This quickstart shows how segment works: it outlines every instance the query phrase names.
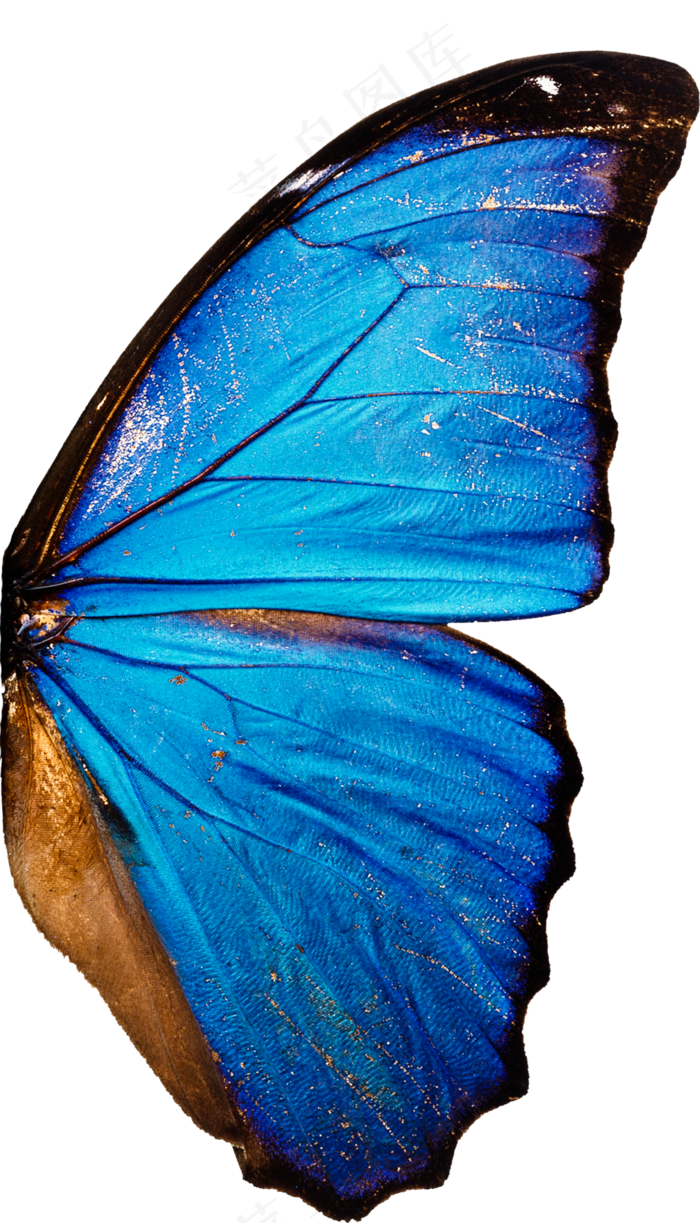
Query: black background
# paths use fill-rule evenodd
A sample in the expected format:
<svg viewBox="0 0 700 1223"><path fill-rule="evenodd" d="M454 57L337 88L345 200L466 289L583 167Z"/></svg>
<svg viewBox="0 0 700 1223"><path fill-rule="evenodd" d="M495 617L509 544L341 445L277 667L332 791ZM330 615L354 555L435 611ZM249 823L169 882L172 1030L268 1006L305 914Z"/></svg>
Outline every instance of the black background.
<svg viewBox="0 0 700 1223"><path fill-rule="evenodd" d="M401 1197L378 1209L382 1223L438 1211L448 1220L472 1213L604 1206L622 1209L658 1172L656 1132L688 1040L682 1021L671 1053L662 1051L675 976L669 959L684 835L673 779L685 710L671 673L681 669L691 627L684 620L693 584L680 563L683 482L677 468L689 447L690 383L697 343L687 286L693 252L690 162L660 204L648 243L628 278L622 335L611 365L612 394L621 432L611 486L617 533L611 581L600 603L578 615L482 631L539 672L563 694L587 779L573 816L579 876L554 901L551 924L552 985L535 1001L526 1030L532 1077L530 1098L482 1121L461 1144L447 1190ZM572 45L615 45L688 62L682 40L636 23L633 39L596 21L576 32L541 24L524 35L482 38L467 22L425 12L416 34L360 16L349 33L333 34L338 11L279 24L260 8L257 28L215 23L192 12L177 30L174 9L162 11L169 28L144 44L142 30L103 11L104 28L24 30L15 50L21 78L5 129L13 220L6 232L6 292L13 314L5 324L5 370L10 379L2 414L4 539L80 408L127 340L193 260L268 187L343 128L394 99L494 60ZM170 1102L91 990L39 938L20 909L6 874L2 910L2 1042L6 1175L19 1167L35 1213L63 1208L79 1218L100 1210L249 1217L266 1209L280 1223L309 1219L307 1206L242 1185L231 1151L199 1134Z"/></svg>

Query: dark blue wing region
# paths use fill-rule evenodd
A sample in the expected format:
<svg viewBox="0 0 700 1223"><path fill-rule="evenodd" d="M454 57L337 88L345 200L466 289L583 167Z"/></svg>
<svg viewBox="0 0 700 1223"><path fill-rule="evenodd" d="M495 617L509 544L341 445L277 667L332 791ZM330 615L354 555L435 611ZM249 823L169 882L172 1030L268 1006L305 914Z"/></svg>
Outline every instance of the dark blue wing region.
<svg viewBox="0 0 700 1223"><path fill-rule="evenodd" d="M125 408L65 529L61 550L85 549L55 575L71 585L70 611L107 615L223 607L277 607L388 619L485 619L545 614L574 608L599 590L610 533L604 475L611 428L598 334L613 308L600 298L601 253L624 157L619 144L581 136L512 140L447 152L434 133L432 148L416 138L411 156L404 136L327 183L281 228L257 244L197 300L164 343ZM174 498L93 545L92 537L172 492ZM180 486L219 461L221 465L182 493ZM222 463L222 455L257 436Z"/></svg>
<svg viewBox="0 0 700 1223"><path fill-rule="evenodd" d="M266 1150L340 1204L417 1182L441 1148L450 1150L462 1128L484 1109L525 1090L520 1029L525 1003L546 978L543 921L550 895L571 867L566 815L578 778L557 698L532 677L479 644L448 630L273 613L223 613L81 621L47 651L34 677L72 751L121 816L115 835L192 1007L240 1106Z"/></svg>

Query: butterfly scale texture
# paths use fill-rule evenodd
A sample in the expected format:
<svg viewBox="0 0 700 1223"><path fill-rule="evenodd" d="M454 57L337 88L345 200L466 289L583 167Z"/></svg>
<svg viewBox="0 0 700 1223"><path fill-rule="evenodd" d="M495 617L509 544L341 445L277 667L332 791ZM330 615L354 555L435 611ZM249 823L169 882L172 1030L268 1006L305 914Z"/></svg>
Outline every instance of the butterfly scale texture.
<svg viewBox="0 0 700 1223"><path fill-rule="evenodd" d="M224 260L204 262L100 390L19 528L7 557L6 588L16 644L7 666L15 710L22 702L59 733L68 768L125 880L175 974L167 988L197 1022L187 1059L214 1062L234 1120L208 1120L205 1106L183 1103L197 1121L235 1143L247 1178L299 1194L334 1218L360 1217L395 1189L442 1182L458 1135L481 1113L527 1089L521 1031L526 1002L548 977L543 923L550 896L573 868L566 816L581 779L558 699L541 681L488 647L439 626L444 622L544 615L572 609L595 598L605 578L611 534L605 472L615 438L604 368L618 325L621 276L639 246L658 192L676 169L697 96L682 69L622 56L573 56L505 66L420 95L331 146L273 193L229 240ZM12 828L30 820L37 785L14 766L3 775ZM115 989L96 982L153 1066L157 1060L136 1021L119 1014ZM20 892L44 930L49 924L25 869ZM30 858L13 832L11 858Z"/></svg>
<svg viewBox="0 0 700 1223"><path fill-rule="evenodd" d="M368 184L334 180L335 196L318 199L251 250L209 289L175 329L137 389L97 466L63 537L68 550L188 479L283 412L291 414L156 514L135 522L61 569L62 579L88 581L71 595L75 611L94 609L96 580L104 582L98 607L126 614L207 607L217 601L358 615L442 621L449 606L454 617L475 620L574 608L602 582L601 550L609 528L601 479L598 419L609 411L594 353L605 305L592 300L606 215L613 209L620 152L611 143L567 138L519 142L517 168L502 143L438 154L432 161L389 168L404 159L389 147Z"/></svg>

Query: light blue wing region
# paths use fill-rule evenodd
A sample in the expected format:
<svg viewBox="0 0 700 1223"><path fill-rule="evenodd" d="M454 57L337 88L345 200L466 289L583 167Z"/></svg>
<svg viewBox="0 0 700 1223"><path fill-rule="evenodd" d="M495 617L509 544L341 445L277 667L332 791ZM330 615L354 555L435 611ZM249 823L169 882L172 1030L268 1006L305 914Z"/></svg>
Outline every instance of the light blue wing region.
<svg viewBox="0 0 700 1223"><path fill-rule="evenodd" d="M339 192L331 195L330 183L320 190L321 203L314 196L309 206L301 210L293 225L303 238L315 242L353 242L357 237L457 213L481 210L536 209L588 216L603 216L615 206L614 178L624 157L618 146L584 137L566 138L538 138L530 140L505 141L426 161L422 160L388 175L382 174L349 190L346 179Z"/></svg>
<svg viewBox="0 0 700 1223"><path fill-rule="evenodd" d="M597 267L581 256L594 254L598 239L588 217L525 209L493 214L492 210L454 215L447 226L443 217L392 230L390 243L381 232L352 240L352 248L378 252L390 259L394 269L407 284L418 286L464 285L470 287L541 292L563 296L584 297L590 293L597 280ZM547 248L547 256L543 259L542 248Z"/></svg>
<svg viewBox="0 0 700 1223"><path fill-rule="evenodd" d="M121 815L114 834L195 1013L245 1114L266 1148L281 1152L310 1178L350 1198L362 1186L394 1185L429 1164L432 1152L482 1109L525 1088L520 1028L525 1002L546 976L542 926L549 895L570 869L565 808L576 786L556 699L525 673L468 639L424 626L393 626L270 613L84 620L70 628L70 641L56 643L35 678L71 748Z"/></svg>
<svg viewBox="0 0 700 1223"><path fill-rule="evenodd" d="M342 398L360 393L409 393L414 390L460 393L466 385L475 394L536 395L582 405L594 388L593 378L579 357L593 345L591 310L587 302L536 294L518 294L516 300L493 300L495 295L484 289L446 287L442 288L418 288L406 294L362 342L327 376L317 394L319 398Z"/></svg>
<svg viewBox="0 0 700 1223"><path fill-rule="evenodd" d="M320 602L337 614L378 616L396 614L397 588L424 620L441 621L446 603L466 616L473 600L494 620L519 612L522 616L577 606L576 589L591 581L589 557L570 542L588 538L595 542L595 520L590 510L481 493L398 486L393 490L397 521L389 532L378 512L372 530L366 492L353 484L301 482L293 507L279 506L279 480L256 479L234 483L236 500L232 505L231 481L204 481L151 518L133 524L101 546L113 580L104 584L87 584L69 592L73 614L133 614L227 605L300 609ZM537 543L529 549L527 569L512 550L512 537L524 540L529 536ZM218 586L220 572L238 573L241 554L245 560L245 576ZM571 591L558 589L551 576L554 566L566 572ZM356 581L357 552L362 549L364 580ZM89 555L70 571L89 570Z"/></svg>
<svg viewBox="0 0 700 1223"><path fill-rule="evenodd" d="M607 164L610 150L603 141L594 141L580 136L560 137L542 153L543 141L535 138L504 137L502 125L498 123L493 130L470 128L458 124L451 129L442 116L411 128L400 136L370 152L350 166L342 166L315 191L308 205L299 210L305 214L328 202L384 179L399 188L405 181L401 173L418 165L427 166L436 159L448 160L451 155L480 150L483 160L474 160L475 175L479 166L503 166L507 173L512 173L511 149L514 142L519 143L518 168L525 172L536 173L544 168L563 173L588 161L591 173L595 173L595 163L598 159ZM491 191L487 183L487 198Z"/></svg>
<svg viewBox="0 0 700 1223"><path fill-rule="evenodd" d="M319 252L298 242L286 231L276 231L243 257L193 305L161 348L126 408L121 422L110 438L65 534L64 549L80 545L106 526L188 480L225 452L305 396L349 346L400 296L402 287L383 257L340 247Z"/></svg>
<svg viewBox="0 0 700 1223"><path fill-rule="evenodd" d="M253 248L200 297L157 354L114 432L67 527L61 548L73 548L219 462L197 485L90 548L57 576L78 586L70 592L71 611L101 614L176 611L206 607L277 607L393 619L488 619L565 611L594 596L603 581L610 530L604 472L612 433L598 332L615 308L597 296L606 219L614 208L619 147L591 139L558 137L487 145L423 162L348 189L349 178L324 186L284 232L276 231Z"/></svg>
<svg viewBox="0 0 700 1223"><path fill-rule="evenodd" d="M331 178L326 180L314 193L313 204L321 203L384 175L408 168L415 164L448 154L462 152L467 148L484 143L490 143L495 135L502 137L502 129L493 134L460 126L451 129L442 116L438 122L434 120L415 125L400 136L372 151L350 165L339 163ZM292 179L291 186L306 183L306 175L301 175L296 179Z"/></svg>

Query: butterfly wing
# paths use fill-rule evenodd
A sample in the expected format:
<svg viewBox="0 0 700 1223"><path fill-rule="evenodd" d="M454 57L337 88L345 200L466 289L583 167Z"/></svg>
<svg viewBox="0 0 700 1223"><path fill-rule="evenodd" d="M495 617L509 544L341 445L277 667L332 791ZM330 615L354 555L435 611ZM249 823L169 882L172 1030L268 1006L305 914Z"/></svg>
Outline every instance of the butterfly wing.
<svg viewBox="0 0 700 1223"><path fill-rule="evenodd" d="M245 1148L245 1174L260 1184L280 1184L340 1218L365 1210L397 1188L442 1180L457 1136L478 1113L525 1088L520 1029L525 1003L546 975L541 931L549 896L572 866L563 820L579 778L555 697L512 663L434 628L336 621L295 611L427 620L544 614L577 606L601 587L610 533L604 479L614 434L603 368L617 325L621 274L638 247L657 194L676 168L696 100L687 76L671 66L623 57L575 56L508 66L439 88L364 123L274 192L210 252L146 327L91 404L16 533L8 558L8 620L23 616L8 662L13 689L5 742L20 745L4 774L14 868L21 892L42 926L91 975L170 1089L201 1125ZM61 813L46 791L62 785L74 829L91 819L100 838L78 854L75 878L84 881L100 857L99 885L81 895L74 933L56 898ZM116 936L124 966L111 982L98 947L107 928ZM40 769L21 765L26 741L45 752ZM289 610L276 616L228 611L259 606Z"/></svg>
<svg viewBox="0 0 700 1223"><path fill-rule="evenodd" d="M512 662L451 630L290 613L211 612L135 618L84 618L69 628L20 695L47 725L51 716L89 785L104 843L115 845L166 953L145 979L159 984L172 965L206 1045L201 1069L188 1028L172 1058L186 1069L175 1095L201 1124L245 1148L244 1170L253 1182L289 1189L337 1218L358 1217L396 1189L441 1183L460 1132L483 1111L525 1092L527 1079L521 1032L525 1006L548 975L543 923L551 894L573 868L566 817L580 778L558 697ZM86 870L87 853L72 841L71 909L77 929L104 931L104 886L75 906L74 879ZM134 1025L145 1053L153 1046L152 1016L161 1003L155 994L144 1021L122 1008L121 1021ZM217 1065L234 1114L227 1119L203 1072ZM116 957L104 946L89 964L97 984L105 956ZM75 956L77 940L63 924L63 949ZM123 939L113 924L117 958L124 961ZM167 1031L156 1051L175 1043ZM32 826L31 810L15 816Z"/></svg>
<svg viewBox="0 0 700 1223"><path fill-rule="evenodd" d="M330 146L240 222L174 292L96 396L16 536L12 565L26 587L68 595L73 613L135 614L223 607L274 607L391 619L466 620L538 615L574 608L597 594L605 577L611 533L605 475L614 440L604 367L618 327L622 273L639 248L658 193L676 169L696 102L695 87L682 69L632 57L588 55L510 65L429 91L372 119Z"/></svg>

